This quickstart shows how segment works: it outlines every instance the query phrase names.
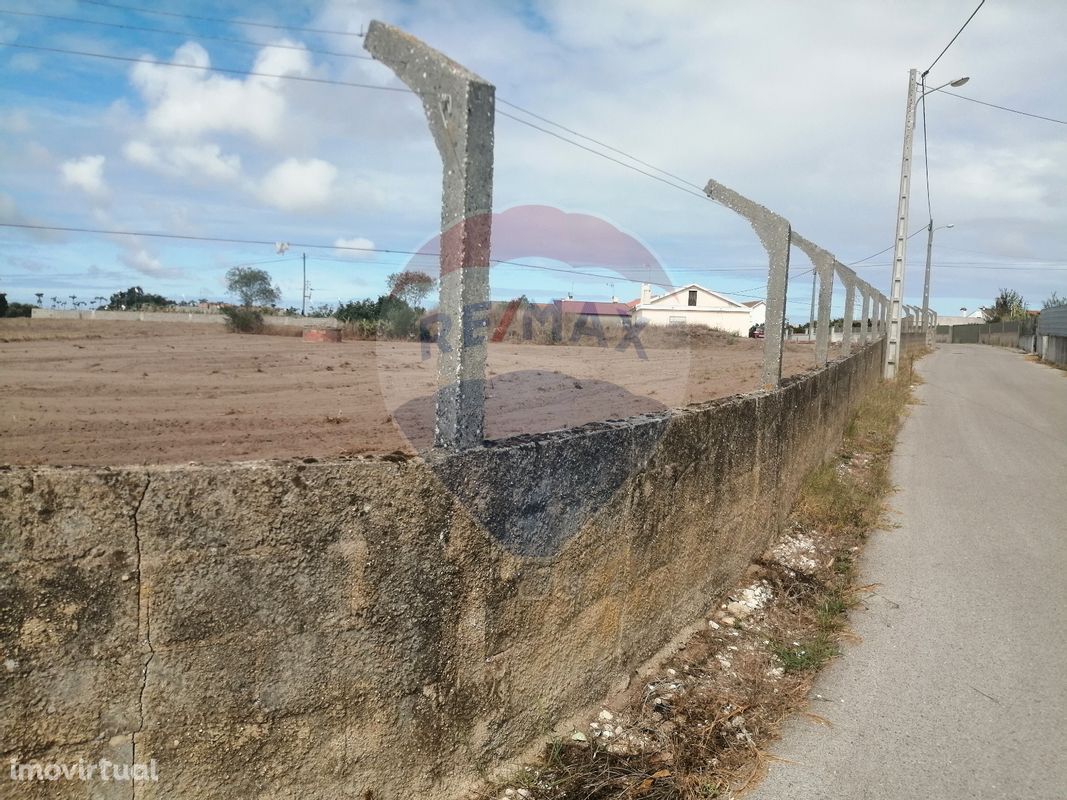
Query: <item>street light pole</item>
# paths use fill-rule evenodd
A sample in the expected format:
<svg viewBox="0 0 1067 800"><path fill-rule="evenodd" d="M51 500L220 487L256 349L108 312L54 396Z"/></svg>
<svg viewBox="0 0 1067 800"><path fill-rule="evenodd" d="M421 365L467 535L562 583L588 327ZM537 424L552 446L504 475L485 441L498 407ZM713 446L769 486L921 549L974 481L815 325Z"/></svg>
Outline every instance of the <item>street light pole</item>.
<svg viewBox="0 0 1067 800"><path fill-rule="evenodd" d="M917 70L912 69L909 73L908 102L905 121L905 130L897 220L893 268L888 314L888 331L884 367L884 377L889 380L896 376L900 356L901 330L901 310L906 250L908 209L910 189L913 135L917 101ZM968 82L969 77L963 77L925 91L922 97L950 86L958 87ZM930 237L933 230L931 220Z"/></svg>
<svg viewBox="0 0 1067 800"><path fill-rule="evenodd" d="M927 346L932 346L929 315L929 299L931 280L932 246L934 232L943 228L951 228L955 226L951 224L934 228L932 218L928 226L928 238L926 256L926 264L923 296L922 315L923 332L925 336Z"/></svg>
<svg viewBox="0 0 1067 800"><path fill-rule="evenodd" d="M306 268L306 253L302 253L302 299L301 316L306 316L307 285Z"/></svg>
<svg viewBox="0 0 1067 800"><path fill-rule="evenodd" d="M917 83L917 69L910 69L908 92L897 216L893 269L890 291L889 322L884 365L884 376L887 380L895 377L899 361L901 330L901 308L907 236L908 207L909 203L913 138Z"/></svg>

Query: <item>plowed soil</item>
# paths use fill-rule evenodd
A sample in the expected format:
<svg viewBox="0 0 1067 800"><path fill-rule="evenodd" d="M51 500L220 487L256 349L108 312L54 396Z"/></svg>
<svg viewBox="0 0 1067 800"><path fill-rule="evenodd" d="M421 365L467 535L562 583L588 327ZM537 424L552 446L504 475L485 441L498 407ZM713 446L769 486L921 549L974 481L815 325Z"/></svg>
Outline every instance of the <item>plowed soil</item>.
<svg viewBox="0 0 1067 800"><path fill-rule="evenodd" d="M0 321L0 463L108 465L223 461L401 452L412 453L432 444L436 351L411 343L368 342L310 343L291 337L229 334L212 325L9 319ZM520 344L490 344L486 420L488 438L540 432L700 402L758 389L763 341L716 336L684 348L631 348ZM787 347L784 372L792 375L811 368L812 347L799 344Z"/></svg>

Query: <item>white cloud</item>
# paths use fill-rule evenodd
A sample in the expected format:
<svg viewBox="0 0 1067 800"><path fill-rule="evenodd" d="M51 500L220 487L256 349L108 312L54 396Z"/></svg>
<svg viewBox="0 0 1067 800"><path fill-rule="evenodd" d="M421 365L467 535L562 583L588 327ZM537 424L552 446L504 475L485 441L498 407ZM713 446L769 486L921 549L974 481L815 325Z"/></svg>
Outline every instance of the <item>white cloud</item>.
<svg viewBox="0 0 1067 800"><path fill-rule="evenodd" d="M162 138L192 139L209 132L223 132L249 135L261 141L273 141L281 134L286 118L286 101L282 91L283 80L249 75L245 78L232 78L204 71L161 66L145 59L133 68L131 78L149 107L146 116L146 124L153 133ZM304 50L266 50L260 52L253 69L279 75L304 75L310 72L310 60ZM178 48L171 61L205 68L211 65L210 57L202 46L191 41ZM280 39L280 43L296 46L294 42Z"/></svg>
<svg viewBox="0 0 1067 800"><path fill-rule="evenodd" d="M275 166L262 180L259 193L260 199L269 204L283 210L289 211L308 210L324 206L329 202L333 193L333 184L337 175L337 168L330 163L319 159L302 160L290 158Z"/></svg>
<svg viewBox="0 0 1067 800"><path fill-rule="evenodd" d="M127 159L134 163L165 174L184 176L194 174L221 181L233 181L241 176L241 161L238 155L224 155L219 145L211 143L170 145L159 147L140 140L132 140L126 144L123 151Z"/></svg>
<svg viewBox="0 0 1067 800"><path fill-rule="evenodd" d="M335 240L334 246L340 248L351 248L339 250L338 253L341 257L356 259L368 258L375 255L372 251L375 247L375 243L370 239L363 237L354 237L352 238L339 238Z"/></svg>
<svg viewBox="0 0 1067 800"><path fill-rule="evenodd" d="M0 111L0 130L13 134L21 134L28 133L32 128L27 112L21 109L12 109L8 110Z"/></svg>
<svg viewBox="0 0 1067 800"><path fill-rule="evenodd" d="M95 155L66 161L59 167L65 183L81 189L91 195L100 196L106 193L107 189L103 174L103 170L106 159L104 155Z"/></svg>
<svg viewBox="0 0 1067 800"><path fill-rule="evenodd" d="M184 276L184 272L179 269L166 267L159 258L135 241L127 241L121 243L125 251L119 256L123 264L140 273L153 278L175 278Z"/></svg>

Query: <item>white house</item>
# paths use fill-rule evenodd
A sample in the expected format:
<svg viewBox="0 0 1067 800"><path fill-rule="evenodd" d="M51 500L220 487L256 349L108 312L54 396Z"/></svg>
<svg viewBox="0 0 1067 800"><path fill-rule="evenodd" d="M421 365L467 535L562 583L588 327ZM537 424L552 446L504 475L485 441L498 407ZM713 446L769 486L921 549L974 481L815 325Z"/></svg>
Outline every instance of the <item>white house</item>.
<svg viewBox="0 0 1067 800"><path fill-rule="evenodd" d="M663 325L701 325L745 336L752 324L752 308L696 284L691 284L663 295L653 296L649 284L643 284L640 299L631 303L632 319L635 324Z"/></svg>
<svg viewBox="0 0 1067 800"><path fill-rule="evenodd" d="M750 325L761 325L765 324L766 318L766 304L764 300L744 301L743 305L749 308L751 317Z"/></svg>

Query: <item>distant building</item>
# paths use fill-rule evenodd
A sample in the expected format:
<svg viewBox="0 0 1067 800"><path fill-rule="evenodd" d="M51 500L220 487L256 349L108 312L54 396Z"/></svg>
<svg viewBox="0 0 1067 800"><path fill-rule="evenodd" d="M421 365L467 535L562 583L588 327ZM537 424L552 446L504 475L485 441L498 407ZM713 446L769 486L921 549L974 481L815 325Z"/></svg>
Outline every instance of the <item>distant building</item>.
<svg viewBox="0 0 1067 800"><path fill-rule="evenodd" d="M750 320L752 325L761 325L765 324L766 318L766 302L763 300L746 301L742 304L750 309Z"/></svg>
<svg viewBox="0 0 1067 800"><path fill-rule="evenodd" d="M599 302L567 299L555 301L561 313L567 318L579 319L584 318L588 323L595 319L601 327L620 326L631 319L631 311L628 305L616 301L610 302Z"/></svg>
<svg viewBox="0 0 1067 800"><path fill-rule="evenodd" d="M662 295L653 296L650 284L642 284L641 298L628 304L635 324L661 325L700 325L744 336L753 323L753 308L696 284L691 284Z"/></svg>

